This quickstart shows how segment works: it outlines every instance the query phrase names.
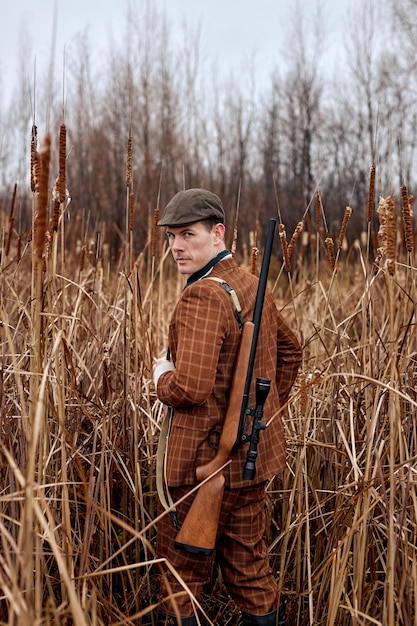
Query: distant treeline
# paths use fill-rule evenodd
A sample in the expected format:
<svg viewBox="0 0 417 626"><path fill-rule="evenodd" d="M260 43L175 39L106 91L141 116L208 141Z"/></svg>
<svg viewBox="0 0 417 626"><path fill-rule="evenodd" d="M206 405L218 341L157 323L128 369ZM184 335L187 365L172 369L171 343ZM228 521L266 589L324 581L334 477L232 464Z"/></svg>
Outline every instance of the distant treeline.
<svg viewBox="0 0 417 626"><path fill-rule="evenodd" d="M198 32L187 27L180 45L165 17L148 3L132 2L126 20L126 36L122 46L109 43L107 58L96 60L87 35L80 36L65 59L64 71L30 80L34 68L29 53L20 70L10 108L0 108L0 205L6 214L17 181L15 219L21 230L31 228L30 148L32 127L35 123L39 139L49 130L52 134L52 171L58 173L59 128L64 123L67 130L67 186L71 201L68 216L82 218L84 236L105 229L115 255L125 230L127 197L125 174L128 145L131 141L133 199L135 209L134 246L140 252L148 238L153 212L182 187L205 186L222 196L232 232L237 217L241 232L260 231L269 216L279 216L289 237L302 217L308 221L319 190L325 219L323 236L337 236L347 204L353 208L348 235L351 244L366 228L370 167L375 164L375 206L380 195L393 194L401 204L401 186L405 185L411 195L415 184L416 120L417 0L357 1L340 42L342 63L333 70L327 64L326 47L333 33L324 34L325 15L308 25L296 11L288 28L287 54L266 85L257 85L257 68L248 66L246 74L225 79L203 54Z"/></svg>

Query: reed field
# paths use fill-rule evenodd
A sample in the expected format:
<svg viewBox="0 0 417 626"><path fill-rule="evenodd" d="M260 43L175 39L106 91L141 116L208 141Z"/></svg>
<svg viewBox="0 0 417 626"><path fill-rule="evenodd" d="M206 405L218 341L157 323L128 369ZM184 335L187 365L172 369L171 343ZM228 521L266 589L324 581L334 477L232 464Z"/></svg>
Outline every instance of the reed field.
<svg viewBox="0 0 417 626"><path fill-rule="evenodd" d="M166 346L168 319L184 284L168 254L163 234L157 232L158 202L144 249L133 249L135 221L131 172L131 144L129 140L126 161L126 224L116 262L111 258L107 238L92 231L87 215L73 213L68 221L71 190L66 191L66 128L61 126L57 179L51 163L51 136L32 141L32 231L20 233L15 215L16 188L10 205L0 215L1 252L0 269L0 454L0 625L151 625L156 615L158 582L166 567L154 554L157 511L155 467L157 441L165 409L157 399L152 381L152 361ZM266 537L271 561L287 611L287 625L417 625L417 366L415 233L410 192L404 187L374 199L375 168L370 166L368 207L348 207L338 235L327 233L325 208L317 189L293 233L287 233L276 206L270 208L271 217L279 217L269 281L279 307L299 335L303 348L303 363L284 416L288 445L287 470L268 484ZM239 625L239 611L228 598L216 569L203 608L212 625ZM254 225L251 233L240 230L239 219L230 244L241 264L256 272L261 261L264 224ZM359 242L348 237L351 211L367 212L368 229ZM379 230L372 226L377 215Z"/></svg>

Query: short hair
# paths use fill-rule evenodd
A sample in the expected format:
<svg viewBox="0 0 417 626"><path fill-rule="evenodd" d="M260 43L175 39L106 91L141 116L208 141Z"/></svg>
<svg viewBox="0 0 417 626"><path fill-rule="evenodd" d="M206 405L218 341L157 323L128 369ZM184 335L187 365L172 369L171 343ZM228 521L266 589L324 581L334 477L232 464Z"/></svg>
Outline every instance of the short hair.
<svg viewBox="0 0 417 626"><path fill-rule="evenodd" d="M216 224L222 223L224 225L222 221L221 223L218 219L212 217L202 220L200 220L201 222L210 233Z"/></svg>

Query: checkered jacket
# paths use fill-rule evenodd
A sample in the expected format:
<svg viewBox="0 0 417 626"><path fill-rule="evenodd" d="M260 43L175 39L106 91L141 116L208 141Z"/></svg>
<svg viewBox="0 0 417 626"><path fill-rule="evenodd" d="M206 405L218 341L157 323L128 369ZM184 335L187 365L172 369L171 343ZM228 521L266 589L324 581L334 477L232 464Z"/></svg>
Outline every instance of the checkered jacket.
<svg viewBox="0 0 417 626"><path fill-rule="evenodd" d="M170 487L195 483L195 467L207 462L216 454L210 433L221 427L225 413L240 336L240 332L231 297L220 284L214 281L202 279L186 287L174 310L169 330L168 343L175 369L162 374L158 380L157 395L162 402L173 407L174 412L167 452L167 482ZM301 360L301 349L298 340L277 309L272 293L267 289L264 305L252 381L251 398L255 399L254 382L257 377L270 378L271 387L264 409L264 422L273 416L287 399L296 377ZM231 456L231 462L225 470L226 485L232 488L246 486L269 479L283 470L286 458L286 444L281 416L279 414L260 435L255 481L243 481L242 474L249 444L242 444ZM258 282L256 277L239 267L231 257L217 262L210 274L226 281L236 292L242 308L243 320L252 320Z"/></svg>

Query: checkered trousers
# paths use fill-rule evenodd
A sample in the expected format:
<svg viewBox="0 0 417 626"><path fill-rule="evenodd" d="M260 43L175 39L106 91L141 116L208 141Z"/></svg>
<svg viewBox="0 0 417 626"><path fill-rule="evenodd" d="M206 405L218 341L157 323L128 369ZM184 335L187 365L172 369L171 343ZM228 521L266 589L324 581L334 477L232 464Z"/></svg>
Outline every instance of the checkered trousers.
<svg viewBox="0 0 417 626"><path fill-rule="evenodd" d="M189 553L174 547L177 532L169 515L165 515L158 524L157 545L157 557L165 557L175 569L196 600L201 600L201 594L209 588L215 558L221 569L224 582L229 593L239 608L249 613L261 615L266 614L275 609L277 605L277 585L269 565L267 550L263 537L265 525L265 482L254 486L238 489L226 489L224 494L216 544L215 556L210 557ZM166 599L162 608L167 613L174 613L173 602L176 602L181 616L187 617L193 614L193 604L190 595L184 591L184 586L167 570L166 578L162 577L162 597L178 594L174 600ZM193 498L191 497L178 505L177 511L179 522L183 521L190 506ZM176 501L186 494L190 488L186 486L171 489L172 498Z"/></svg>

